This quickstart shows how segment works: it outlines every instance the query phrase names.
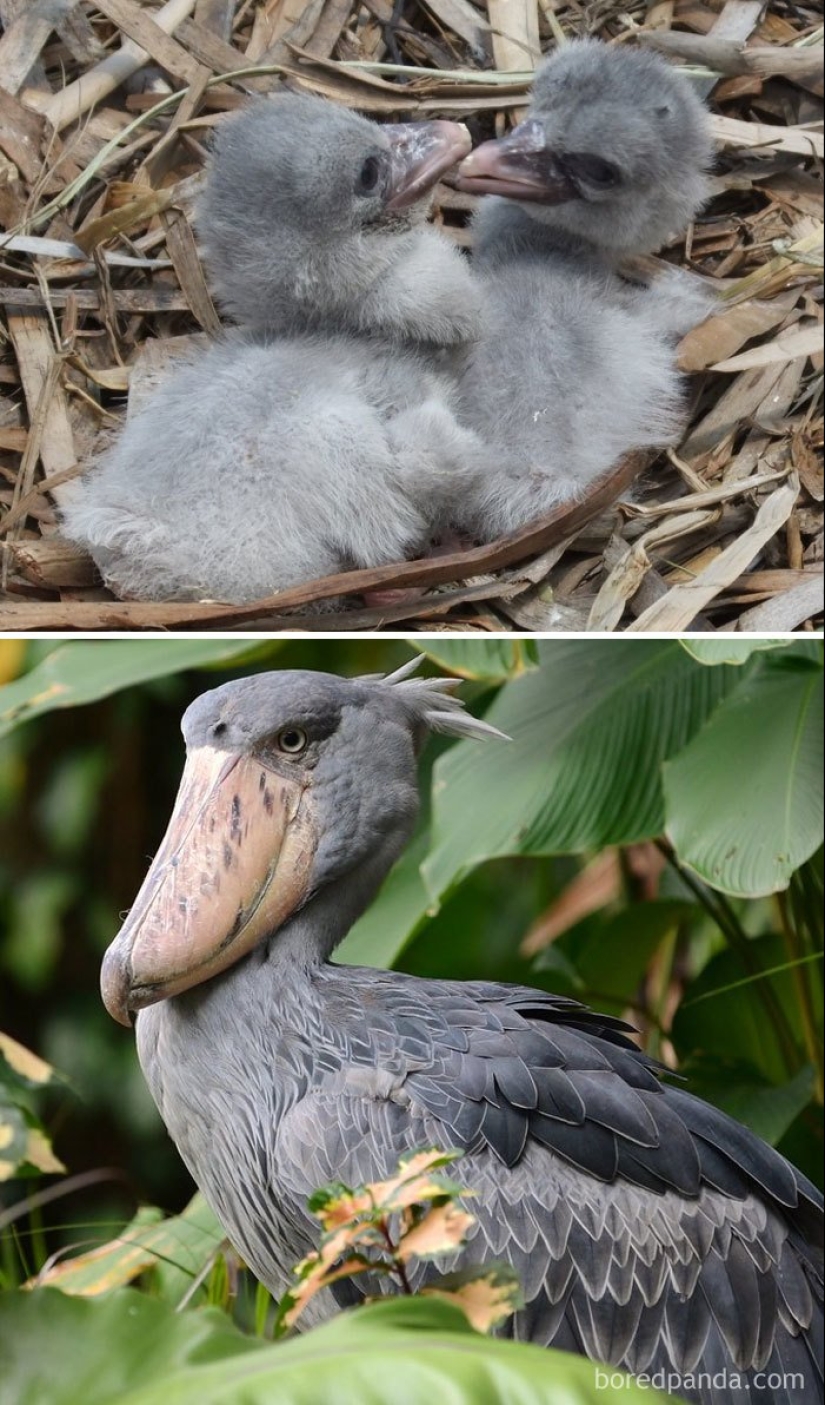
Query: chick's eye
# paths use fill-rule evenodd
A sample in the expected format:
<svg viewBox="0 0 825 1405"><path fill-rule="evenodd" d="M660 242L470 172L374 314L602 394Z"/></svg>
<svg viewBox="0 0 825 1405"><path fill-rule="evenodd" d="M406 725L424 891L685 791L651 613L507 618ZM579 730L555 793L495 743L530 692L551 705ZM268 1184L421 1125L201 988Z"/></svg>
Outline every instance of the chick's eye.
<svg viewBox="0 0 825 1405"><path fill-rule="evenodd" d="M355 190L358 195L369 195L375 192L378 185L380 173L380 163L378 157L373 155L367 158L363 163L357 176Z"/></svg>
<svg viewBox="0 0 825 1405"><path fill-rule="evenodd" d="M575 181L579 181L599 190L607 190L621 184L621 173L616 165L600 157L587 153L569 154L565 159L565 168L569 176Z"/></svg>
<svg viewBox="0 0 825 1405"><path fill-rule="evenodd" d="M290 755L297 755L305 751L308 744L308 735L301 727L289 726L281 730L276 737L276 745L281 752Z"/></svg>

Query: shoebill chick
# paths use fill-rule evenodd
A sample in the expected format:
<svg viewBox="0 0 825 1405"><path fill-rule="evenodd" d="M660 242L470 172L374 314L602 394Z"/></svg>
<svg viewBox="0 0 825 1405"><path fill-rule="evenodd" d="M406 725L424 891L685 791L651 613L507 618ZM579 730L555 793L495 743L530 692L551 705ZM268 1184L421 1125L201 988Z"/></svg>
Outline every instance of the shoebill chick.
<svg viewBox="0 0 825 1405"><path fill-rule="evenodd" d="M461 378L461 407L465 421L498 450L479 495L470 497L465 525L484 539L522 526L563 502L584 497L590 485L630 449L663 444L679 436L683 412L682 384L675 366L675 339L709 311L710 295L678 269L645 288L626 281L616 269L621 258L650 252L687 225L707 197L712 146L707 113L687 79L654 54L584 40L560 48L537 70L527 119L501 141L484 143L462 162L458 182L463 190L484 194L475 222L475 266L484 294L486 327L466 362Z"/></svg>
<svg viewBox="0 0 825 1405"><path fill-rule="evenodd" d="M453 346L474 338L478 329L478 296L468 266L456 247L426 221L435 180L469 150L469 136L459 124L438 121L379 126L347 110L311 96L294 94L253 103L220 131L196 223L215 292L227 316L249 331L279 335L313 329L385 336L394 343Z"/></svg>
<svg viewBox="0 0 825 1405"><path fill-rule="evenodd" d="M212 598L242 603L338 570L384 564L421 552L454 516L454 503L474 479L478 444L453 414L454 378L439 363L478 331L478 302L470 272L455 248L425 224L432 187L439 176L469 150L466 129L449 121L384 127L315 97L287 94L251 104L222 128L214 153L199 222L218 297L241 326L168 377L87 477L64 517L65 534L91 551L108 585L122 598L182 600Z"/></svg>

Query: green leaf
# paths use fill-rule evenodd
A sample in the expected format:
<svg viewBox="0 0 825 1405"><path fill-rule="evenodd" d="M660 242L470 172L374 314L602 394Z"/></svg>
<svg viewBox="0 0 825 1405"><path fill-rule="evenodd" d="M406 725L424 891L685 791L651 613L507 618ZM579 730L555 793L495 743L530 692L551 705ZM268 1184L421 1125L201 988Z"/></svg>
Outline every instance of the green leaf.
<svg viewBox="0 0 825 1405"><path fill-rule="evenodd" d="M823 839L823 679L821 670L774 668L764 664L724 701L695 738L663 768L668 834L680 861L710 885L730 895L755 897L786 889L795 870L816 851Z"/></svg>
<svg viewBox="0 0 825 1405"><path fill-rule="evenodd" d="M746 663L754 653L788 648L788 641L784 639L730 638L699 639L695 637L681 638L679 642L695 661L704 665L711 666L726 664L737 666Z"/></svg>
<svg viewBox="0 0 825 1405"><path fill-rule="evenodd" d="M154 1405L300 1405L387 1405L442 1400L458 1405L505 1401L520 1405L605 1405L612 1377L625 1405L665 1405L674 1398L628 1382L611 1368L599 1368L582 1357L475 1334L457 1306L434 1298L395 1298L345 1312L326 1325L284 1343L269 1345L242 1336L214 1309L176 1314L162 1303L127 1289L100 1300L71 1299L49 1290L28 1293L8 1293L0 1297L0 1332L4 1345L1 1405Z"/></svg>
<svg viewBox="0 0 825 1405"><path fill-rule="evenodd" d="M547 977L552 984L553 992L557 994L569 994L580 1000L585 1000L585 984L573 962L565 953L559 940L551 943L538 953L533 962L533 969Z"/></svg>
<svg viewBox="0 0 825 1405"><path fill-rule="evenodd" d="M337 1405L394 1405L401 1398L416 1405L423 1401L449 1400L451 1405L477 1405L481 1402L511 1402L520 1405L603 1405L605 1393L593 1364L569 1353L548 1352L538 1347L480 1336L471 1331L460 1309L443 1300L407 1298L381 1302L343 1314L319 1329L242 1361L242 1373L226 1370L226 1364L201 1369L197 1374L200 1394L180 1379L171 1381L163 1405L235 1405L242 1383L244 1405L315 1405L331 1400ZM665 1397L632 1385L625 1388L625 1377L618 1372L626 1405L664 1405ZM156 1405L151 1396L142 1393L126 1405Z"/></svg>
<svg viewBox="0 0 825 1405"><path fill-rule="evenodd" d="M52 977L60 953L63 922L68 909L78 894L78 875L56 868L32 872L17 883L10 893L10 911L9 934L5 944L5 963L20 985L34 991L44 988Z"/></svg>
<svg viewBox="0 0 825 1405"><path fill-rule="evenodd" d="M0 1032L0 1182L40 1171L47 1173L60 1173L66 1169L55 1155L45 1130L29 1105L32 1101L32 1093L61 1080L50 1065L6 1034Z"/></svg>
<svg viewBox="0 0 825 1405"><path fill-rule="evenodd" d="M799 636L762 639L718 635L710 639L694 637L681 638L678 643L698 662L707 666L716 666L726 663L737 667L748 662L755 653L772 653L774 660L817 667L822 667L822 643L815 638L804 638Z"/></svg>
<svg viewBox="0 0 825 1405"><path fill-rule="evenodd" d="M788 1026L798 1032L798 1063L793 1072L805 1061L793 974L788 968L782 939L774 934L747 941L743 951L726 948L713 957L690 985L674 1017L671 1036L681 1058L697 1054L744 1063L761 1072L767 1082L778 1085L787 1079L789 1071L781 1041L773 1022L766 1019L765 1006L757 985L768 981L774 996L781 1006ZM816 1019L821 1023L821 999Z"/></svg>
<svg viewBox="0 0 825 1405"><path fill-rule="evenodd" d="M71 1297L49 1288L0 1294L0 1337L3 1342L3 1362L0 1377L0 1405L117 1405L140 1398L165 1405L164 1381L197 1378L209 1362L231 1359L232 1368L241 1368L245 1354L261 1349L259 1341L243 1336L216 1308L178 1315L165 1304L128 1288L95 1300Z"/></svg>
<svg viewBox="0 0 825 1405"><path fill-rule="evenodd" d="M697 1058L686 1062L679 1071L687 1078L690 1091L706 1099L755 1132L771 1145L776 1146L795 1119L811 1101L815 1087L815 1072L811 1064L806 1065L790 1080L778 1085L771 1084L750 1065L731 1060Z"/></svg>
<svg viewBox="0 0 825 1405"><path fill-rule="evenodd" d="M67 1169L55 1154L47 1133L31 1114L27 1114L29 1126L23 1173L32 1175L43 1174L63 1174Z"/></svg>
<svg viewBox="0 0 825 1405"><path fill-rule="evenodd" d="M25 1161L28 1142L28 1124L24 1115L19 1107L6 1101L0 1093L0 1183L13 1177Z"/></svg>
<svg viewBox="0 0 825 1405"><path fill-rule="evenodd" d="M742 674L739 670L699 668L674 641L555 641L540 646L542 668L514 680L499 693L486 718L514 739L508 746L461 741L440 760L435 771L432 848L422 871L429 891L439 898L476 864L496 855L565 853L639 841L660 834L665 824L660 772L662 761L683 747Z"/></svg>
<svg viewBox="0 0 825 1405"><path fill-rule="evenodd" d="M227 1245L225 1233L216 1216L202 1195L198 1191L179 1215L167 1218L159 1228L163 1230L164 1238L159 1235L154 1245L156 1259L151 1288L175 1307L191 1292L194 1279L202 1274L210 1259L215 1260L216 1267L206 1279L202 1292L205 1293L215 1274L225 1270L225 1260L219 1251ZM214 1306L215 1299L211 1297L207 1300Z"/></svg>
<svg viewBox="0 0 825 1405"><path fill-rule="evenodd" d="M610 1013L621 1013L637 996L639 986L656 951L665 937L697 911L693 905L677 900L663 899L635 903L597 924L589 924L587 936L575 943L562 937L556 945L572 961L578 978L575 996ZM539 969L546 968L540 957L536 964Z"/></svg>
<svg viewBox="0 0 825 1405"><path fill-rule="evenodd" d="M492 640L476 639L446 640L429 641L418 646L426 656L448 672L466 679L489 683L507 681L537 667L538 660L534 641L501 638Z"/></svg>
<svg viewBox="0 0 825 1405"><path fill-rule="evenodd" d="M164 1292L171 1300L178 1300L224 1240L223 1230L201 1195L196 1194L181 1215L165 1218L153 1207L142 1207L133 1220L115 1239L72 1259L63 1259L38 1279L41 1285L58 1288L67 1295L96 1296L121 1288L147 1270L161 1263L168 1271L164 1280Z"/></svg>
<svg viewBox="0 0 825 1405"><path fill-rule="evenodd" d="M73 859L82 854L91 841L92 828L98 817L98 807L101 789L110 770L112 758L107 747L100 745L76 750L56 760L38 805L38 819L45 839L56 856Z"/></svg>
<svg viewBox="0 0 825 1405"><path fill-rule="evenodd" d="M148 640L79 640L61 645L32 670L0 689L0 736L34 717L52 710L92 702L140 682L195 667L235 660L248 653L254 646L247 641L192 639L156 639Z"/></svg>
<svg viewBox="0 0 825 1405"><path fill-rule="evenodd" d="M52 1066L6 1034L0 1032L0 1087L18 1086L32 1089L46 1086L60 1079Z"/></svg>

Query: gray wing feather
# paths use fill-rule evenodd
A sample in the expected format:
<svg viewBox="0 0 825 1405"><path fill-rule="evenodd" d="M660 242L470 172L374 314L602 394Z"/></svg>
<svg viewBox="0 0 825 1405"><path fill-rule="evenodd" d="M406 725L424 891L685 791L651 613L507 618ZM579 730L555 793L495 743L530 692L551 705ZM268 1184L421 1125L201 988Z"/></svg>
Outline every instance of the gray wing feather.
<svg viewBox="0 0 825 1405"><path fill-rule="evenodd" d="M323 1080L282 1119L277 1138L278 1177L298 1201L325 1180L342 1178L352 1184L388 1175L403 1152L427 1145L465 1149L453 1173L477 1194L468 1204L478 1223L457 1263L502 1259L514 1266L527 1301L508 1329L513 1335L572 1349L628 1369L690 1372L714 1359L748 1374L790 1354L812 1376L814 1357L805 1342L821 1318L821 1283L814 1256L793 1231L794 1200L806 1203L812 1189L781 1157L714 1109L661 1082L655 1065L632 1046L622 1025L540 993L476 984L406 982L395 973L379 996L396 1040L380 1068L382 1092L356 971L347 971L347 1000L355 1035L347 1037L345 1017L339 1026L339 1070L332 1085ZM684 1392L704 1405L716 1398L710 1386ZM353 1091L352 1070L357 1063L368 1080ZM420 1280L434 1274L433 1266L419 1265ZM394 1012L391 990L403 1006ZM776 1402L795 1398L776 1391ZM728 1405L737 1394L718 1395ZM364 1282L362 1293L381 1287Z"/></svg>
<svg viewBox="0 0 825 1405"><path fill-rule="evenodd" d="M522 1339L574 1350L635 1372L742 1367L756 1394L754 1371L786 1367L804 1372L809 1400L819 1399L823 1267L813 1242L822 1220L815 1190L775 1152L720 1113L661 1081L658 1067L631 1044L625 1025L540 992L479 983L426 982L402 975L328 967L316 975L302 1010L302 1027L282 1037L264 1017L272 998L261 970L252 989L261 1004L260 1038L251 1079L247 1047L235 1039L234 1014L219 1000L165 1002L142 1012L137 1023L141 1060L179 1150L247 1262L276 1293L282 1291L292 1266L317 1242L318 1227L307 1209L307 1196L330 1180L356 1185L390 1175L405 1152L429 1146L464 1150L453 1174L471 1191L475 1230L454 1261L469 1264L503 1260L513 1265L527 1301L504 1330ZM367 1278L337 1289L314 1307L318 1316L388 1285ZM731 1405L744 1395L682 1383L680 1393L689 1399ZM419 1262L413 1275L419 1283L443 1268ZM797 1401L791 1387L773 1390L776 1405Z"/></svg>

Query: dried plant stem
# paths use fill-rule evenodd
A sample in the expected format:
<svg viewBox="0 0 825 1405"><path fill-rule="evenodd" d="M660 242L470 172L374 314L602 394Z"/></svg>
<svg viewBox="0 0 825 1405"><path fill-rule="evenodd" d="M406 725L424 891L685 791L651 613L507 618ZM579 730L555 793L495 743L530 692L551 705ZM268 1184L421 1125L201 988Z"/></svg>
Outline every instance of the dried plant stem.
<svg viewBox="0 0 825 1405"><path fill-rule="evenodd" d="M51 98L43 107L44 115L58 132L78 119L135 73L149 61L150 55L133 41L125 39L118 50ZM180 23L191 15L195 7L195 0L167 0L166 4L152 16L154 24L170 35Z"/></svg>

